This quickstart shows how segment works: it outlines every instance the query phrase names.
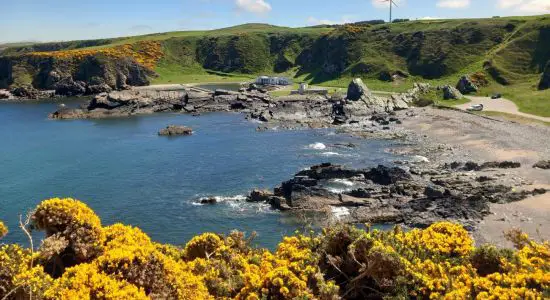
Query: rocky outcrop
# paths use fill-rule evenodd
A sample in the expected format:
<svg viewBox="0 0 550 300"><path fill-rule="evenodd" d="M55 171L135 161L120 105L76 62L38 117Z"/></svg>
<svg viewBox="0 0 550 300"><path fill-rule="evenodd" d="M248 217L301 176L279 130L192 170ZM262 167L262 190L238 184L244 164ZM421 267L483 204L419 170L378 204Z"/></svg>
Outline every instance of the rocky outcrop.
<svg viewBox="0 0 550 300"><path fill-rule="evenodd" d="M534 166L533 164L533 168L543 169L546 170L550 170L550 160L544 160L537 162Z"/></svg>
<svg viewBox="0 0 550 300"><path fill-rule="evenodd" d="M462 93L457 89L449 85L446 85L442 87L444 99L447 100L455 100L462 99L463 97Z"/></svg>
<svg viewBox="0 0 550 300"><path fill-rule="evenodd" d="M509 180L514 180L513 176L503 175L495 176L488 168L486 173L473 175L467 170L451 169L447 166L437 167L419 167L415 165L407 169L396 167L380 166L368 169L354 169L326 163L303 170L295 174L293 178L276 187L272 193L268 191L253 191L249 197L249 201L270 203L274 208L282 207L286 210L311 211L329 211L334 208L343 208L349 213L344 221L354 223L403 223L412 227L425 227L436 221L445 220L458 221L469 226L473 226L490 212L489 203L503 203L521 200L529 196L543 193L547 190L512 190ZM488 166L505 168L513 166L508 162L489 162L487 163L476 163L477 166ZM345 183L345 189L335 190L332 186ZM466 163L455 163L456 166L464 166Z"/></svg>
<svg viewBox="0 0 550 300"><path fill-rule="evenodd" d="M178 125L170 125L165 128L161 129L158 134L158 135L163 136L183 136L192 135L193 133L193 129L189 127Z"/></svg>
<svg viewBox="0 0 550 300"><path fill-rule="evenodd" d="M50 98L54 96L52 92L53 91L48 91L38 90L34 88L31 86L20 86L22 87L15 88L10 91L11 99L26 100L30 100Z"/></svg>
<svg viewBox="0 0 550 300"><path fill-rule="evenodd" d="M144 90L130 89L132 90L116 91L96 95L85 108L71 109L60 109L49 116L56 119L89 118L120 117L141 114L172 111L177 112L197 113L215 111L229 111L233 110L244 111L248 111L254 109L261 111L265 111L269 106L271 99L268 94L258 92L258 91L240 93L227 91L217 91L214 93L200 92L192 89L173 91L149 90Z"/></svg>
<svg viewBox="0 0 550 300"><path fill-rule="evenodd" d="M541 77L538 87L539 90L545 90L550 88L550 61L549 61L546 66L544 71Z"/></svg>
<svg viewBox="0 0 550 300"><path fill-rule="evenodd" d="M471 78L467 75L460 77L456 87L462 94L466 94L475 93L478 91L478 88Z"/></svg>

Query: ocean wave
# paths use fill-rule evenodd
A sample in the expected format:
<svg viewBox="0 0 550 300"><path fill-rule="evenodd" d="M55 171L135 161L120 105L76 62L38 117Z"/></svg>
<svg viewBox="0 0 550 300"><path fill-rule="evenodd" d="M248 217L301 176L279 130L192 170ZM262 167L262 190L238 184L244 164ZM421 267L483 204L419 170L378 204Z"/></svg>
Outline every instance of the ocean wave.
<svg viewBox="0 0 550 300"><path fill-rule="evenodd" d="M234 211L246 213L246 212L265 213L275 212L268 203L254 203L246 202L247 196L243 195L235 195L233 196L217 196L203 197L199 198L196 202L191 203L192 205L199 206L208 205L201 202L204 200L212 199L216 200L215 204L222 204Z"/></svg>
<svg viewBox="0 0 550 300"><path fill-rule="evenodd" d="M342 156L342 154L335 152L324 152L322 153L321 154L321 155L326 156Z"/></svg>
<svg viewBox="0 0 550 300"><path fill-rule="evenodd" d="M314 143L307 146L308 149L319 150L324 150L328 147L324 144L319 142L315 143Z"/></svg>

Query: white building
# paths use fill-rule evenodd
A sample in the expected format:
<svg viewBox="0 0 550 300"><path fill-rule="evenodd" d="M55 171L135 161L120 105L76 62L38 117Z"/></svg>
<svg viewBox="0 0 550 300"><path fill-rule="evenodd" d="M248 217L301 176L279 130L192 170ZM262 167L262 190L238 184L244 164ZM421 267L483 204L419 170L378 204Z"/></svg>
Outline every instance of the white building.
<svg viewBox="0 0 550 300"><path fill-rule="evenodd" d="M273 77L265 76L261 76L257 78L255 83L261 85L291 85L292 81L288 78L284 77Z"/></svg>

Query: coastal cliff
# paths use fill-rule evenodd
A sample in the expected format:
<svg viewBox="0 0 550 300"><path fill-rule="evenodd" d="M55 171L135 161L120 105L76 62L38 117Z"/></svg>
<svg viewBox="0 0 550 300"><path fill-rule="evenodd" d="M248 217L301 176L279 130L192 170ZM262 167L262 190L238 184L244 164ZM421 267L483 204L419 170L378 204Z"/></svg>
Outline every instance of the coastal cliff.
<svg viewBox="0 0 550 300"><path fill-rule="evenodd" d="M0 53L0 89L30 86L39 89L57 89L61 82L81 82L80 85L95 86L106 84L112 89L121 89L126 86L146 85L154 78L176 78L181 74L241 74L282 73L315 83L354 77L385 81L402 80L410 76L424 79L459 78L465 68L474 72L483 72L495 82L511 84L540 76L546 65L550 48L547 37L550 31L550 16L540 16L527 18L504 18L469 20L412 21L401 23L372 25L361 23L327 27L289 28L258 24L250 24L199 33L187 32L166 33L141 37L43 44L9 48ZM509 59L519 52L523 53L520 59Z"/></svg>

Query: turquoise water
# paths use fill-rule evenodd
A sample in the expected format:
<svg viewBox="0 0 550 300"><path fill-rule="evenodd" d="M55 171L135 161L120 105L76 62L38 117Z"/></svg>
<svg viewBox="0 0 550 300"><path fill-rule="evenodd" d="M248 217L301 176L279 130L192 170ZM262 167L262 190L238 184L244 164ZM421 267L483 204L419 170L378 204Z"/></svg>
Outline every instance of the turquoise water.
<svg viewBox="0 0 550 300"><path fill-rule="evenodd" d="M220 113L205 114L200 117L171 113L117 119L61 121L48 120L46 115L56 109L56 102L43 103L0 103L0 219L6 222L12 231L2 242L24 242L24 238L17 226L18 216L27 212L42 200L52 197L72 197L83 200L101 217L103 224L124 223L140 227L156 241L183 244L196 234L209 231L227 233L234 229L258 233L257 242L262 246L273 247L283 235L294 231L301 224L295 219L261 205L244 203L237 200L254 188L272 188L304 167L328 161L356 166L369 166L394 160L384 151L388 142L359 140L351 137L337 135L327 130L276 131L259 132L255 130L258 124L246 121L242 114ZM180 124L194 127L194 136L176 138L158 137L157 131L169 124ZM197 205L198 198L205 196L219 196L223 202L214 206ZM359 145L356 149L331 148L329 144L353 142ZM313 149L313 143L322 143L329 146L325 149Z"/></svg>

